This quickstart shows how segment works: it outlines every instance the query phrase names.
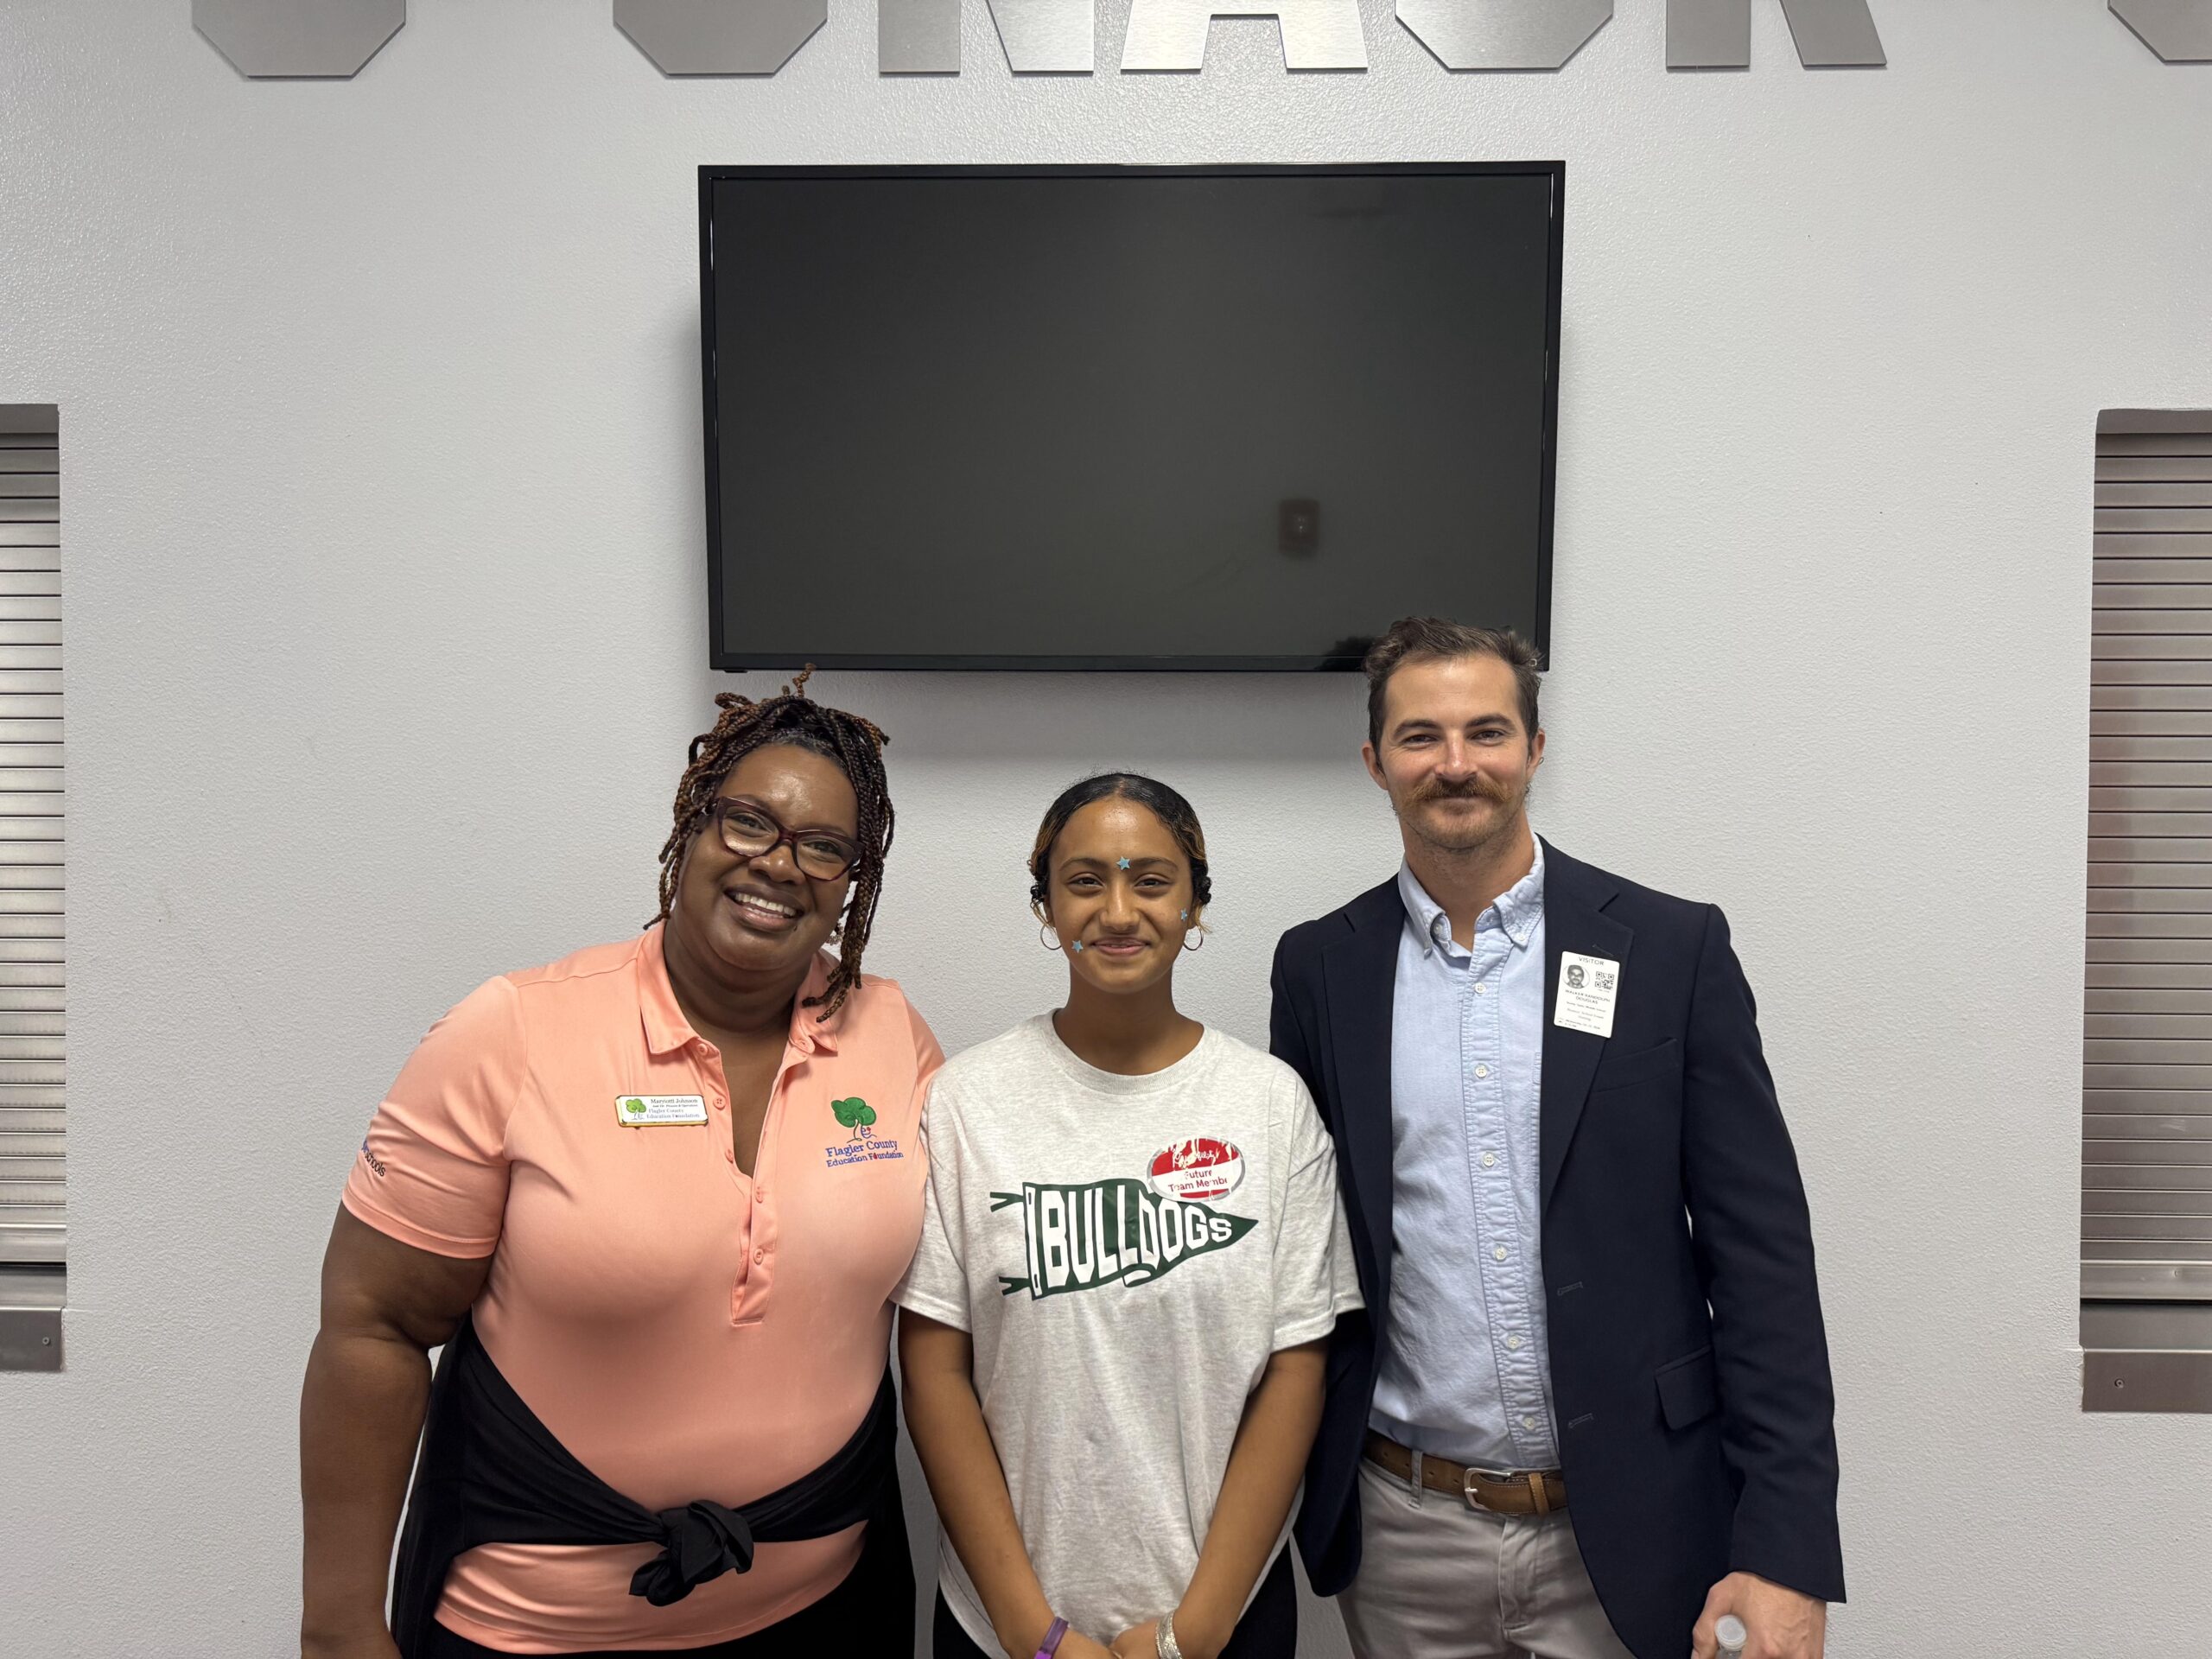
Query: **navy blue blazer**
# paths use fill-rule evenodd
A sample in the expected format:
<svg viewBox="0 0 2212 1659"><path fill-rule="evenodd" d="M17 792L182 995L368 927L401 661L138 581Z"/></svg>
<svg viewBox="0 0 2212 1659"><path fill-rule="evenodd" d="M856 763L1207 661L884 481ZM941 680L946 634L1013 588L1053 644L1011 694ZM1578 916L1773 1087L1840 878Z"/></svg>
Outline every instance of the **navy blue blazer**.
<svg viewBox="0 0 2212 1659"><path fill-rule="evenodd" d="M1546 842L1546 988L1541 1101L1541 1263L1560 1453L1577 1540L1601 1603L1623 1642L1642 1659L1680 1659L1711 1585L1738 1569L1830 1601L1843 1599L1832 1387L1805 1195L1756 1028L1754 1002L1719 909L1657 893L1567 856ZM1336 1594L1357 1573L1361 1548L1357 1478L1388 1317L1393 1250L1390 1064L1395 969L1405 913L1395 879L1282 937L1274 963L1271 1049L1305 1079L1335 1141L1366 1316L1341 1322L1329 1357L1327 1397L1297 1523L1297 1541L1316 1592ZM1622 963L1612 1036L1605 1039L1553 1024L1562 950Z"/></svg>

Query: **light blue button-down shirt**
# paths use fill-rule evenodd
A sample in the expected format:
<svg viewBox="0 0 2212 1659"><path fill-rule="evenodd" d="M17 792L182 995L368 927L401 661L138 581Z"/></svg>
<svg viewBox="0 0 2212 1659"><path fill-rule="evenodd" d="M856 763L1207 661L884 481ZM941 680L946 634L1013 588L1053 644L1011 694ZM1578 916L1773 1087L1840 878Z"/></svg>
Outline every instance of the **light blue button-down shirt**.
<svg viewBox="0 0 2212 1659"><path fill-rule="evenodd" d="M1540 1257L1540 1112L1545 955L1543 849L1538 842L1533 869L1480 916L1471 951L1452 941L1450 918L1404 866L1397 878L1408 918L1396 961L1392 1040L1393 1258L1390 1304L1370 1421L1375 1428L1416 1451L1484 1467L1523 1471L1558 1466Z"/></svg>

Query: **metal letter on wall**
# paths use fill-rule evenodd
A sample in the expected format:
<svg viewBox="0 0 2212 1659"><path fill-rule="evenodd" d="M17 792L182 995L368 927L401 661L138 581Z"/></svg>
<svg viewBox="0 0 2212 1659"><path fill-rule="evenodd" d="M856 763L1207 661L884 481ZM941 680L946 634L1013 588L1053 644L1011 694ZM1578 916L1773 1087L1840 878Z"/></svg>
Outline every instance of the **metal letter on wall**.
<svg viewBox="0 0 2212 1659"><path fill-rule="evenodd" d="M2109 0L2110 10L2161 60L2169 62L2212 61L2212 0Z"/></svg>
<svg viewBox="0 0 2212 1659"><path fill-rule="evenodd" d="M1613 0L1396 0L1396 19L1449 71L1558 70L1613 16Z"/></svg>
<svg viewBox="0 0 2212 1659"><path fill-rule="evenodd" d="M1287 70L1365 70L1367 60L1356 0L1133 0L1121 65L1122 72L1201 71L1211 22L1215 16L1236 17L1274 16L1278 22Z"/></svg>
<svg viewBox="0 0 2212 1659"><path fill-rule="evenodd" d="M773 75L823 25L827 17L827 0L613 0L613 22L665 75Z"/></svg>
<svg viewBox="0 0 2212 1659"><path fill-rule="evenodd" d="M250 78L351 78L405 24L405 0L192 0L193 26L244 75Z"/></svg>
<svg viewBox="0 0 2212 1659"><path fill-rule="evenodd" d="M1091 73L1094 65L1094 10L1092 0L993 0L990 8L1011 70L1018 73Z"/></svg>
<svg viewBox="0 0 2212 1659"><path fill-rule="evenodd" d="M1802 64L1805 67L1885 66L1885 58L1866 0L1780 0ZM1667 63L1669 69L1739 68L1750 67L1751 0L1667 0Z"/></svg>
<svg viewBox="0 0 2212 1659"><path fill-rule="evenodd" d="M961 67L959 0L878 0L878 67L880 74L958 74Z"/></svg>
<svg viewBox="0 0 2212 1659"><path fill-rule="evenodd" d="M1094 67L1094 14L1092 0L991 0L990 10L1011 70L1017 73L1091 73ZM885 74L957 74L960 71L960 0L879 0L879 73Z"/></svg>

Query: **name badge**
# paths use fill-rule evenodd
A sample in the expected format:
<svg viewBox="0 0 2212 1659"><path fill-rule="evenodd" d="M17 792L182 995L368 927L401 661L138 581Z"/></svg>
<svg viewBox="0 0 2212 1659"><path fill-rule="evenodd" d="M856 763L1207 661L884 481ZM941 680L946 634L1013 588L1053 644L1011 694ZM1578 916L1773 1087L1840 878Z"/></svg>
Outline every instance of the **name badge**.
<svg viewBox="0 0 2212 1659"><path fill-rule="evenodd" d="M626 1095L615 1097L615 1114L618 1122L626 1127L638 1128L705 1124L709 1120L705 1099L697 1096L666 1095Z"/></svg>
<svg viewBox="0 0 2212 1659"><path fill-rule="evenodd" d="M1554 1023L1560 1027L1605 1038L1611 1036L1621 965L1615 961L1562 951Z"/></svg>

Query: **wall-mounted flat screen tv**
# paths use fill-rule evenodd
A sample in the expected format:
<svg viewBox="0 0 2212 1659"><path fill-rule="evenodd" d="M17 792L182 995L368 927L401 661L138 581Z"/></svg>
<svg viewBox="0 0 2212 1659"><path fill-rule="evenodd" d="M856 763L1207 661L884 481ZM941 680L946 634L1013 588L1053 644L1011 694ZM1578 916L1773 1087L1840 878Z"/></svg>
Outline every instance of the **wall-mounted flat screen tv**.
<svg viewBox="0 0 2212 1659"><path fill-rule="evenodd" d="M1548 647L1560 277L1560 162L1311 167L702 168L700 190L711 663L717 668L1305 670L1353 668L1373 636L1409 613L1513 627Z"/></svg>

